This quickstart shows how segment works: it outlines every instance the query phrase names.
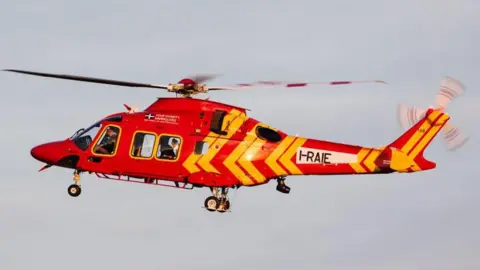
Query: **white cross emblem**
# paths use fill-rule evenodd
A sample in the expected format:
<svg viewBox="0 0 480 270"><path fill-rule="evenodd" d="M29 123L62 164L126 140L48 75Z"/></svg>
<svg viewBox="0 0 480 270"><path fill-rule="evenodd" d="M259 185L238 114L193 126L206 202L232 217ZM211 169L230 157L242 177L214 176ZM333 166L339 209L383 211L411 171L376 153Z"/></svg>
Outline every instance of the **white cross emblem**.
<svg viewBox="0 0 480 270"><path fill-rule="evenodd" d="M150 113L146 115L145 114L145 118L146 118L150 120L154 118L154 115Z"/></svg>

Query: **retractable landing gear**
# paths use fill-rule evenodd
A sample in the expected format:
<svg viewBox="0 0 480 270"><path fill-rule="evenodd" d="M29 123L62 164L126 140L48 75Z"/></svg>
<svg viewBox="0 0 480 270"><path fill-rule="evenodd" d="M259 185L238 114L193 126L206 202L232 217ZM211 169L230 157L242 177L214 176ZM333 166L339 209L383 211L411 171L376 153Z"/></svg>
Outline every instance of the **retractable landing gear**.
<svg viewBox="0 0 480 270"><path fill-rule="evenodd" d="M282 176L277 178L277 184L278 182L276 189L278 191L285 194L289 194L290 192L290 187L288 187L285 183L285 179L287 178Z"/></svg>
<svg viewBox="0 0 480 270"><path fill-rule="evenodd" d="M68 192L70 196L75 197L79 196L81 194L80 179L80 172L76 170L74 171L73 178L74 184L70 185L68 188Z"/></svg>
<svg viewBox="0 0 480 270"><path fill-rule="evenodd" d="M227 196L228 194L228 188L223 187L221 188L214 187L216 188L210 188L212 192L213 196L209 196L205 201L205 207L207 210L212 212L215 211L222 213L227 212L230 208L230 202Z"/></svg>

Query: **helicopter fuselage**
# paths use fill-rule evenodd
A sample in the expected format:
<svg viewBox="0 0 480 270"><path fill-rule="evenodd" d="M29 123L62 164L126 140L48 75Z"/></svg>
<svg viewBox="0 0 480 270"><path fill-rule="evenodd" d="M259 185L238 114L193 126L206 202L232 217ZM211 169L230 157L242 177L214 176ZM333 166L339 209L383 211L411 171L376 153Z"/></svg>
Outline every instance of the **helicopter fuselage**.
<svg viewBox="0 0 480 270"><path fill-rule="evenodd" d="M388 173L396 171L410 171L430 169L436 166L424 161L422 169L403 156L399 156L402 152L389 147L371 148L292 136L248 116L245 109L213 101L188 98L160 98L143 111L130 113L123 112L110 115L86 129L82 129L70 138L37 146L30 151L35 158L48 164L70 168L84 172L93 172L101 174L134 177L148 180L155 179L187 183L197 186L222 187L263 185L271 180L293 175L314 175ZM398 157L394 167L392 163L394 157ZM436 132L429 134L435 136Z"/></svg>

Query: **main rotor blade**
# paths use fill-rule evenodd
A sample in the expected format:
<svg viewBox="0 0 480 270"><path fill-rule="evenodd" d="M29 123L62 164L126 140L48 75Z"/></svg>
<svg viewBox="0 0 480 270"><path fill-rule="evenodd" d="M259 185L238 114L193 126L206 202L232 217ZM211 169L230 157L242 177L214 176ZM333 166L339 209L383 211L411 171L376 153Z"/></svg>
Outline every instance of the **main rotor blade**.
<svg viewBox="0 0 480 270"><path fill-rule="evenodd" d="M200 84L201 84L219 77L222 76L219 74L194 74L196 75L188 76L186 77L192 79L195 83Z"/></svg>
<svg viewBox="0 0 480 270"><path fill-rule="evenodd" d="M209 90L234 90L250 88L267 88L284 87L288 88L299 87L305 87L315 85L344 85L349 84L372 83L381 83L388 84L384 81L378 80L370 80L368 81L342 81L320 82L293 82L271 81L260 81L249 83L241 83L230 86L216 86L208 87Z"/></svg>
<svg viewBox="0 0 480 270"><path fill-rule="evenodd" d="M443 78L442 79L440 83L440 89L436 97L436 104L438 108L445 108L447 105L449 103L456 98L462 95L465 91L465 87L462 83L455 79L447 76Z"/></svg>
<svg viewBox="0 0 480 270"><path fill-rule="evenodd" d="M56 78L70 80L81 81L95 83L114 85L120 86L133 87L156 88L163 89L167 89L167 86L161 85L156 85L140 83L122 81L98 78L81 76L64 74L59 74L45 73L30 71L10 69L5 69L2 71L6 71L19 73L38 76Z"/></svg>

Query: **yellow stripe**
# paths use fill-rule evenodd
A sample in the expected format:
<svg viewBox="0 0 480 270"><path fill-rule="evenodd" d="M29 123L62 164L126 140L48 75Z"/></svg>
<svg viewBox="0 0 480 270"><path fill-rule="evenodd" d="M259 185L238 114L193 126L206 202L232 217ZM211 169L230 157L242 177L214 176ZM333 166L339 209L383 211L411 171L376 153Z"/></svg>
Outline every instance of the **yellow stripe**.
<svg viewBox="0 0 480 270"><path fill-rule="evenodd" d="M205 171L210 172L214 172L218 173L218 172L209 162L213 156L214 150L213 146L218 137L218 134L214 133L213 132L212 136L207 136L203 141L207 143L209 146L207 153L203 155L195 155L197 156L196 160L198 160L197 165L201 166Z"/></svg>
<svg viewBox="0 0 480 270"><path fill-rule="evenodd" d="M402 148L402 152L407 153L411 150L414 145L419 141L423 134L422 130L424 130L428 129L431 124L431 121L434 121L436 117L437 118L440 113L439 111L433 111L435 112L431 113L427 119L408 141Z"/></svg>
<svg viewBox="0 0 480 270"><path fill-rule="evenodd" d="M228 168L243 185L253 185L254 183L249 177L245 175L243 171L235 163L235 161L240 158L243 153L255 140L256 136L253 130L249 131L243 141L239 142L237 146L224 161L224 165Z"/></svg>
<svg viewBox="0 0 480 270"><path fill-rule="evenodd" d="M245 152L239 160L240 165L259 183L261 183L265 182L266 178L265 177L261 172L257 170L255 166L251 163L252 159L254 160L256 154L264 143L265 143L265 141L258 138L254 141L254 142Z"/></svg>
<svg viewBox="0 0 480 270"><path fill-rule="evenodd" d="M374 149L370 152L369 156L365 159L364 163L366 167L371 171L369 172L375 172L373 171L377 168L376 167L375 161L381 153L383 149L384 148L377 148L379 149Z"/></svg>
<svg viewBox="0 0 480 270"><path fill-rule="evenodd" d="M196 161L201 157L199 155L195 155L193 151L184 162L183 165L187 170L191 173L199 172L201 170L195 165Z"/></svg>
<svg viewBox="0 0 480 270"><path fill-rule="evenodd" d="M370 149L371 148L362 148L357 155L357 162L355 163L350 163L351 167L357 172L355 173L363 173L368 172L360 165L365 156L369 153Z"/></svg>
<svg viewBox="0 0 480 270"><path fill-rule="evenodd" d="M448 120L449 116L447 115L443 115L435 124L435 125L424 137L419 144L415 147L410 155L413 159L418 155L421 150L425 148L426 144L430 141L431 138L435 136L435 135L446 121Z"/></svg>
<svg viewBox="0 0 480 270"><path fill-rule="evenodd" d="M190 173L201 171L195 164L202 156L203 155L198 155L194 153L193 151L185 161L184 160L183 166L188 169ZM210 132L203 141L207 143L210 147L217 138L218 134L211 132Z"/></svg>
<svg viewBox="0 0 480 270"><path fill-rule="evenodd" d="M282 141L266 159L265 162L275 173L278 176L283 175L287 175L287 172L280 167L277 162L277 160L280 156L280 155L284 153L288 146L292 143L295 138L296 137L290 136L286 136Z"/></svg>
<svg viewBox="0 0 480 270"><path fill-rule="evenodd" d="M243 123L245 119L244 114L237 110L232 110L231 113L226 116L224 122L225 123L231 122L228 128L228 134L218 139L208 140L209 146L208 152L199 159L198 163L205 171L209 172L220 173L210 162L232 136L233 136Z"/></svg>
<svg viewBox="0 0 480 270"><path fill-rule="evenodd" d="M295 175L299 175L303 174L298 168L291 160L291 159L295 154L297 150L300 146L304 144L307 139L298 137L296 139L284 154L280 157L280 161L287 169L291 174Z"/></svg>
<svg viewBox="0 0 480 270"><path fill-rule="evenodd" d="M242 170L235 164L235 161L240 157L244 150L246 146L245 147L245 142L239 142L238 146L237 146L231 154L225 159L224 164L240 182L244 185L250 185L254 184L252 180L244 174Z"/></svg>

